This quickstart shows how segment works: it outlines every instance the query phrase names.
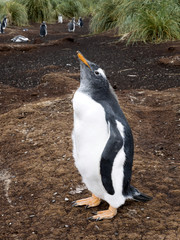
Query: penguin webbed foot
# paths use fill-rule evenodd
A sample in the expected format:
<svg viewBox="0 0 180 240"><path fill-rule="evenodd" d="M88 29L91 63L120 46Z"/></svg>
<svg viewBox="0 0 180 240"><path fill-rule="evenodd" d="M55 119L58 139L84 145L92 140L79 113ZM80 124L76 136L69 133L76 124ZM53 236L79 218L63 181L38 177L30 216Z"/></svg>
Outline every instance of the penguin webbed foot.
<svg viewBox="0 0 180 240"><path fill-rule="evenodd" d="M93 193L92 196L92 197L81 199L73 202L72 206L86 206L86 208L88 208L95 207L99 205L101 201L100 198L96 197Z"/></svg>
<svg viewBox="0 0 180 240"><path fill-rule="evenodd" d="M117 209L110 206L108 210L100 211L97 212L97 214L96 212L94 216L88 218L88 220L92 220L99 221L105 219L110 219L114 217L117 213Z"/></svg>

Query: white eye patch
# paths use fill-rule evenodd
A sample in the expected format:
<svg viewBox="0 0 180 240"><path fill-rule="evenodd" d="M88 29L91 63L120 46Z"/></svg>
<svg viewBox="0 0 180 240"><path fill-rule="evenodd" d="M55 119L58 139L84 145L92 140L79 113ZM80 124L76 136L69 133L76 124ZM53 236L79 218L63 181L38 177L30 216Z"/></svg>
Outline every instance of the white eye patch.
<svg viewBox="0 0 180 240"><path fill-rule="evenodd" d="M100 68L99 68L95 71L97 76L98 74L98 73L102 76L104 76L102 77L106 79L106 76L104 71Z"/></svg>

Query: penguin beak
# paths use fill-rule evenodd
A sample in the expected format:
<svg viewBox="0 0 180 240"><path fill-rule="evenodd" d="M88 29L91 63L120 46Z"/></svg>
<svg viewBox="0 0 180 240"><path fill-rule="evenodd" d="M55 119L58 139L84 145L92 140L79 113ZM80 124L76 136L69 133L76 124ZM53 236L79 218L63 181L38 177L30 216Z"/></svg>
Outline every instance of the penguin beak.
<svg viewBox="0 0 180 240"><path fill-rule="evenodd" d="M92 70L90 66L87 61L81 53L80 51L77 51L77 55L80 60L87 66L88 66L90 70Z"/></svg>

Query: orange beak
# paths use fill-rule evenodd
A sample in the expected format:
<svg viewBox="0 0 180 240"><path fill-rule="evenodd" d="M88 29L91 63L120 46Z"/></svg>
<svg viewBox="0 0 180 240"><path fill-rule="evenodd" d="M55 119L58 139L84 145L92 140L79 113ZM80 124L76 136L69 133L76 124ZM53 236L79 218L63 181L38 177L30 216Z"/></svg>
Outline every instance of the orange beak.
<svg viewBox="0 0 180 240"><path fill-rule="evenodd" d="M90 68L91 71L91 68L84 57L79 50L78 52L77 50L77 55L80 60L86 65Z"/></svg>

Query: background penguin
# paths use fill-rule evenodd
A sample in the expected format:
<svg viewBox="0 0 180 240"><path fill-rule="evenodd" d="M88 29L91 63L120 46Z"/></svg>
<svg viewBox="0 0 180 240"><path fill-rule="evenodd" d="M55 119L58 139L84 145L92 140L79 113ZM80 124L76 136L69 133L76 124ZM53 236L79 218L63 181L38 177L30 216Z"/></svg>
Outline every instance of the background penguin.
<svg viewBox="0 0 180 240"><path fill-rule="evenodd" d="M18 35L11 39L12 42L20 43L21 42L26 42L30 41L28 38L21 35Z"/></svg>
<svg viewBox="0 0 180 240"><path fill-rule="evenodd" d="M6 16L5 16L1 24L1 33L3 34L5 29L7 25L7 20Z"/></svg>
<svg viewBox="0 0 180 240"><path fill-rule="evenodd" d="M7 25L7 20L6 16L5 16L2 22L2 26L4 30L5 29Z"/></svg>
<svg viewBox="0 0 180 240"><path fill-rule="evenodd" d="M4 32L4 30L1 23L0 30L2 35Z"/></svg>
<svg viewBox="0 0 180 240"><path fill-rule="evenodd" d="M110 205L108 210L97 212L98 213L89 219L99 220L107 218L111 218L115 216L117 212L117 208L124 204L126 199L133 199L139 201L147 201L152 199L152 198L140 192L130 184L131 179L133 156L134 151L133 146L133 136L129 125L120 107L116 96L104 72L100 67L84 58L82 54L78 51L78 57L80 60L80 86L73 96L74 122L74 127L72 135L73 145L73 153L76 167L77 167L87 188L92 192L92 197L75 201L73 206L79 206L86 205L86 208L98 206L103 198Z"/></svg>
<svg viewBox="0 0 180 240"><path fill-rule="evenodd" d="M83 27L83 21L81 17L79 17L77 25L80 27Z"/></svg>
<svg viewBox="0 0 180 240"><path fill-rule="evenodd" d="M63 19L62 15L59 15L58 18L58 23L63 23Z"/></svg>
<svg viewBox="0 0 180 240"><path fill-rule="evenodd" d="M40 35L41 37L45 37L47 34L47 26L44 20L40 27Z"/></svg>
<svg viewBox="0 0 180 240"><path fill-rule="evenodd" d="M68 23L68 31L70 32L74 32L75 30L75 17L71 18L73 19Z"/></svg>

